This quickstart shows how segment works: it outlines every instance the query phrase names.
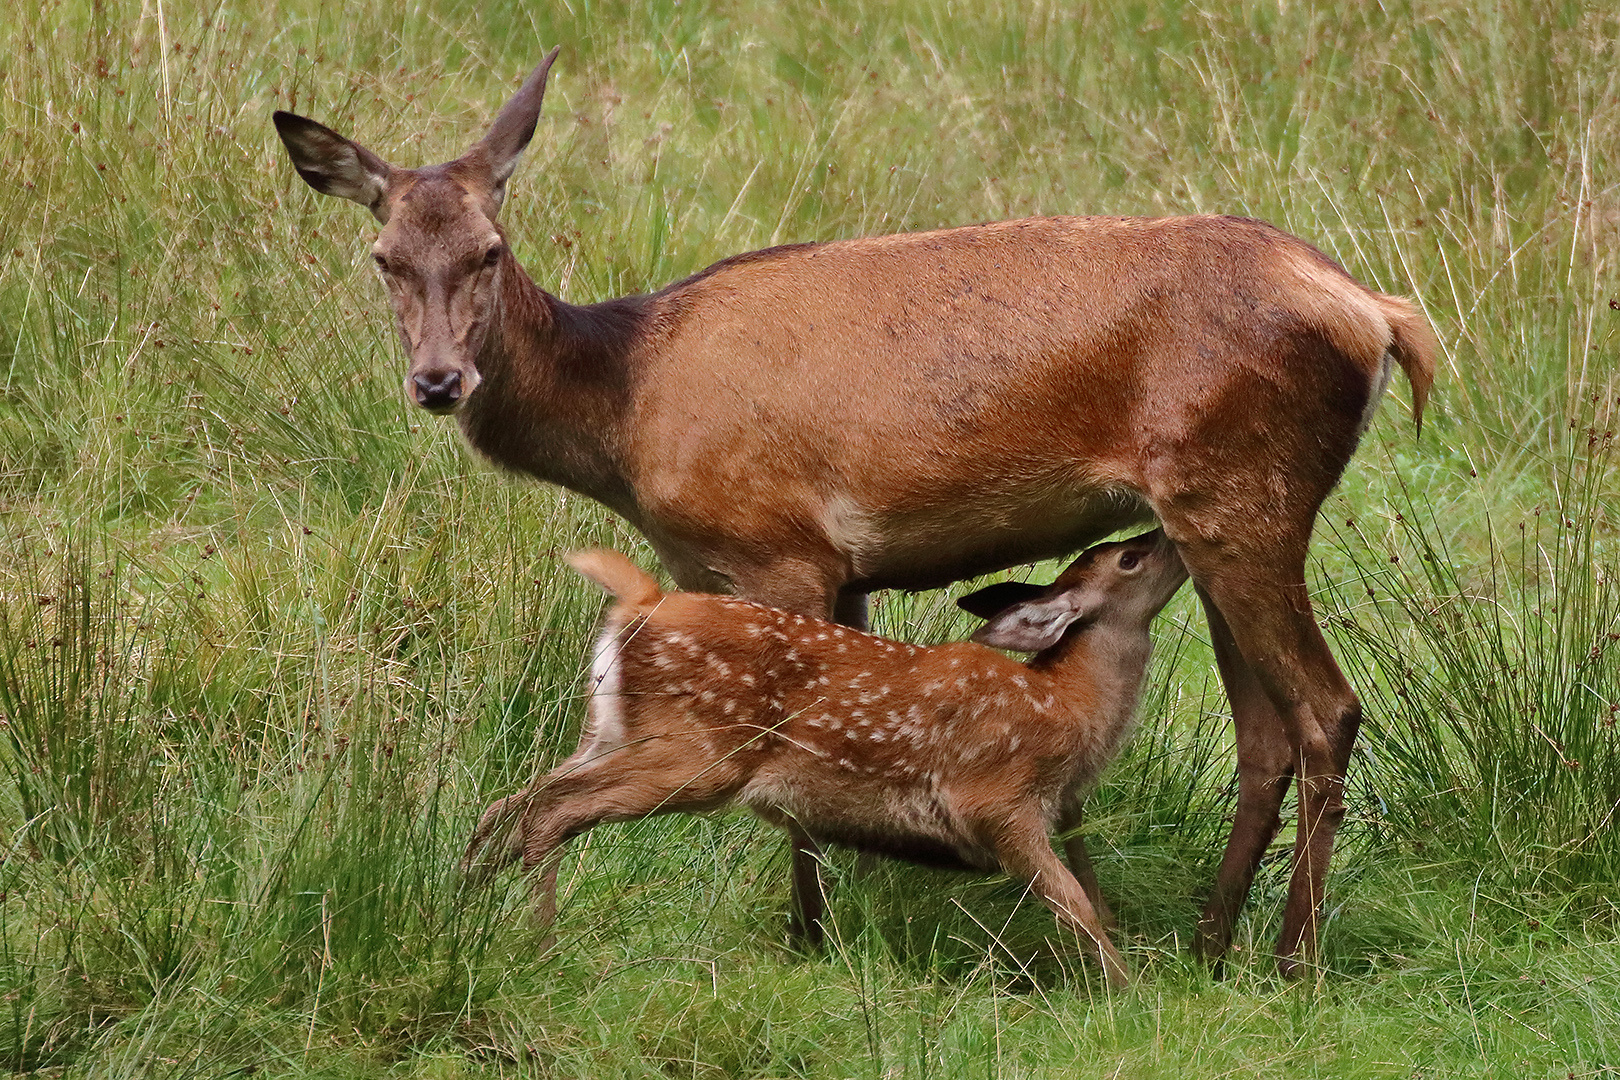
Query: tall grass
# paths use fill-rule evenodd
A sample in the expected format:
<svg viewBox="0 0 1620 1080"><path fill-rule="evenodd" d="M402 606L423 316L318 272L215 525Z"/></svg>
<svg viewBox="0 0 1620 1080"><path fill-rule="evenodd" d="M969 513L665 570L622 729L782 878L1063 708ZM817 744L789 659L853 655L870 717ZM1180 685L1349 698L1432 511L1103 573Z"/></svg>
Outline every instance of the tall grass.
<svg viewBox="0 0 1620 1080"><path fill-rule="evenodd" d="M905 1076L1601 1074L1616 1062L1617 651L1615 428L1620 18L1600 4L1423 2L1376 7L866 3L316 4L46 3L0 16L0 1064L85 1076ZM786 858L773 833L747 818L662 819L597 831L570 854L555 946L527 927L520 884L463 892L452 868L477 811L567 750L581 714L578 672L601 602L554 558L559 549L603 541L651 558L627 528L582 499L494 474L462 452L450 427L404 406L390 317L365 265L368 218L308 191L287 165L267 119L274 107L312 114L405 166L460 152L546 47L561 42L545 116L503 214L517 253L538 281L574 302L656 287L739 249L1036 213L1221 211L1262 216L1313 241L1370 285L1417 295L1445 343L1440 382L1420 440L1398 406L1386 408L1321 520L1311 581L1328 631L1369 712L1329 906L1322 980L1302 991L1276 984L1266 955L1286 882L1287 831L1263 865L1227 982L1216 983L1183 953L1234 799L1226 714L1195 605L1184 597L1163 618L1142 732L1090 802L1086 830L1141 980L1128 995L1104 996L1042 909L1005 882L832 858L834 946L818 961L785 950ZM878 627L917 641L961 635L948 595L882 597Z"/></svg>

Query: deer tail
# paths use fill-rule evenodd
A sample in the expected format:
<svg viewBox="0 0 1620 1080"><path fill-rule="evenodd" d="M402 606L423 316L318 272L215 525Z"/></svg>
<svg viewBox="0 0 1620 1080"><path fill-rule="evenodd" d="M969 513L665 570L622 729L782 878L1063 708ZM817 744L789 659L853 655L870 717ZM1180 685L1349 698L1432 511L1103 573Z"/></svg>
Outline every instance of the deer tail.
<svg viewBox="0 0 1620 1080"><path fill-rule="evenodd" d="M572 568L613 594L620 602L633 607L651 607L664 595L657 581L622 554L610 549L598 548L579 551L568 554L565 559Z"/></svg>
<svg viewBox="0 0 1620 1080"><path fill-rule="evenodd" d="M1412 388L1412 415L1421 434L1422 414L1434 380L1436 365L1435 357L1440 345L1427 320L1411 301L1379 294L1376 298L1391 331L1390 355L1400 364Z"/></svg>

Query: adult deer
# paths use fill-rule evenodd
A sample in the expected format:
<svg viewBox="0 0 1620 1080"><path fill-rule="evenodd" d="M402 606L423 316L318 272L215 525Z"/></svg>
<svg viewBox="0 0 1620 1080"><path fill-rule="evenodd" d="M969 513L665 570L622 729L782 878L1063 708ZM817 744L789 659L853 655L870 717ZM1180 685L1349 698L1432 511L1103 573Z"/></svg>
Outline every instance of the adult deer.
<svg viewBox="0 0 1620 1080"><path fill-rule="evenodd" d="M880 588L920 589L1077 550L1114 531L1158 518L1191 574L1207 614L1217 663L1233 709L1240 791L1230 839L1198 931L1198 949L1215 959L1225 952L1260 858L1280 828L1280 806L1291 778L1299 787L1298 838L1277 957L1286 974L1312 949L1360 706L1315 624L1303 572L1314 519L1370 422L1396 363L1407 373L1417 422L1433 378L1434 337L1411 303L1366 289L1309 244L1257 221L1222 217L1028 219L923 233L779 247L733 257L656 293L576 307L537 289L516 261L496 220L510 176L534 132L555 48L502 109L485 137L454 162L418 169L399 168L314 121L278 111L274 122L300 175L316 190L364 204L383 225L373 249L410 359L405 393L424 409L455 415L470 445L498 464L594 497L638 526L682 589L736 594L781 608L863 626L866 594ZM795 847L795 931L816 941L823 904L813 849Z"/></svg>

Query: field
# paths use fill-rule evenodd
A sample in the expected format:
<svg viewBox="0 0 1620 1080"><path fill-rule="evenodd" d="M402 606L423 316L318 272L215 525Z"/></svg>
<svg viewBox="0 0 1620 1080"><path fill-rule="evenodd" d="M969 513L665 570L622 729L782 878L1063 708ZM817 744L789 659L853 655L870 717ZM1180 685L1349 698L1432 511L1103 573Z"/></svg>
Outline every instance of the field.
<svg viewBox="0 0 1620 1080"><path fill-rule="evenodd" d="M840 0L750 5L713 0L355 3L41 0L0 17L0 1067L70 1077L547 1077L1596 1076L1620 1073L1620 478L1614 440L1620 425L1620 16L1600 2L1111 4ZM642 541L588 500L496 473L463 450L452 424L405 405L400 349L368 256L372 219L297 180L268 122L275 107L313 115L404 166L458 155L548 47L563 44L540 127L502 213L516 253L539 284L575 303L652 289L748 248L1035 214L1227 212L1265 218L1312 241L1370 286L1417 297L1444 343L1438 382L1420 437L1399 381L1318 525L1310 582L1320 618L1367 710L1315 978L1282 984L1271 963L1290 829L1262 869L1224 979L1214 980L1186 948L1236 797L1228 720L1199 613L1184 595L1162 617L1142 728L1093 801L1086 828L1137 984L1111 996L1038 904L1008 882L832 857L834 945L813 959L784 947L787 852L773 831L743 814L604 827L572 847L554 948L526 923L520 882L464 891L453 866L479 809L570 749L582 712L580 673L601 598L559 564L560 550L609 541L653 565ZM878 628L914 640L948 640L968 630L946 594L882 597Z"/></svg>

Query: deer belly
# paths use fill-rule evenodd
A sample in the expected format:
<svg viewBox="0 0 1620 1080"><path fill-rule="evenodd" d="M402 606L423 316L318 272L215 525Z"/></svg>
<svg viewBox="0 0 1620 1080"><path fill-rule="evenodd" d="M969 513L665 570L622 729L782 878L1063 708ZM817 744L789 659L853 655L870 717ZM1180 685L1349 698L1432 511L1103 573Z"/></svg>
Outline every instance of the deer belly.
<svg viewBox="0 0 1620 1080"><path fill-rule="evenodd" d="M848 557L856 573L856 589L898 588L916 590L941 587L955 580L1073 553L1116 531L1153 520L1152 510L1136 491L1118 486L1077 492L1014 493L998 498L975 497L935 509L860 513L851 499L833 504L839 511L831 520L844 528L828 528L829 537ZM862 521L862 529L848 528L849 521Z"/></svg>
<svg viewBox="0 0 1620 1080"><path fill-rule="evenodd" d="M787 778L756 778L740 793L739 801L778 827L801 830L819 843L851 848L932 867L994 872L1001 869L993 851L975 842L956 822L944 794L923 783L902 785L864 783L853 777L829 790L818 784L813 792Z"/></svg>

